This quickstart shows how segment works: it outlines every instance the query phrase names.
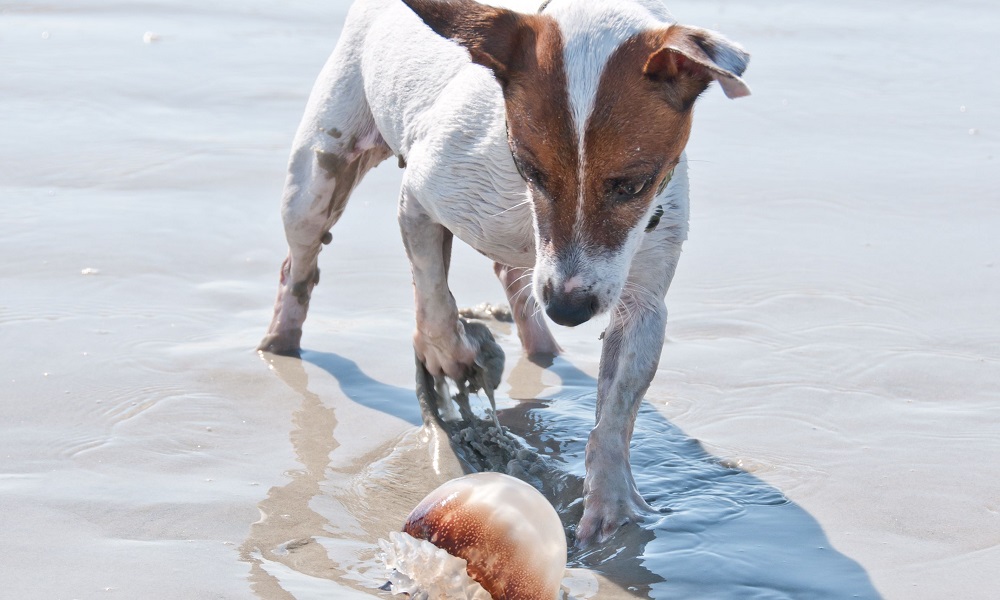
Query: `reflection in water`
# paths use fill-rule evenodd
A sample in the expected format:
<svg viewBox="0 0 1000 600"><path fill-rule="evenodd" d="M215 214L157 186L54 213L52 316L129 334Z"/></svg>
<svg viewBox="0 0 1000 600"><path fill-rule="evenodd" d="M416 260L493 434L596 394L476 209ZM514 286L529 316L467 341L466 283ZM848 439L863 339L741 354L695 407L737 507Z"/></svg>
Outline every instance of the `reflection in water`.
<svg viewBox="0 0 1000 600"><path fill-rule="evenodd" d="M306 365L309 361L335 374L345 396L358 404L392 414L414 425L421 422L413 391L386 385L366 375L353 362L333 354L303 353L303 360L269 355L265 359L281 380L302 397L302 405L293 415L290 439L297 460L304 468L286 473L291 480L285 485L272 487L260 504L261 517L241 546L241 559L250 565L252 590L263 599L371 597L385 580L384 566L376 558L377 540L399 527L409 510L434 487L463 473L446 440L431 428L410 428L402 437L389 439L367 452L342 442L353 435L364 437L371 424L355 411L347 410L338 394L324 400L310 388ZM368 591L357 596L350 588ZM337 416L338 409L347 419Z"/></svg>
<svg viewBox="0 0 1000 600"><path fill-rule="evenodd" d="M339 446L334 434L337 423L333 410L323 405L319 397L308 389L308 377L300 360L275 356L272 360L273 369L288 386L302 395L303 401L302 407L294 413L291 440L296 456L304 469L286 473L291 478L288 484L271 488L267 497L258 504L261 514L260 520L252 525L249 536L240 549L242 560L251 564L251 588L261 598L294 598L282 588L278 579L263 568L264 561L273 561L314 576L326 575L310 567L326 563L326 551L315 542L314 536L323 532L327 520L310 508L310 502L320 494L320 482L324 479L331 452Z"/></svg>
<svg viewBox="0 0 1000 600"><path fill-rule="evenodd" d="M781 492L747 472L727 466L661 416L653 406L642 405L632 443L632 468L640 491L662 514L639 527L625 527L604 545L586 551L570 550L570 565L599 572L600 598L648 597L779 598L879 598L863 568L831 547L819 524L800 507L786 499ZM377 539L398 528L408 512L431 488L463 472L440 429L431 426L416 428L365 453L337 445L355 429L369 425L356 416L357 423L342 422L349 411L340 410L341 423L309 387L301 361L274 358L275 372L303 397L303 406L295 415L292 443L304 470L292 473L289 484L271 489L260 505L262 516L242 548L243 558L251 564L254 590L261 598L290 598L265 565L270 560L307 575L346 582L373 595L385 578L375 553ZM500 419L521 444L533 451L542 467L523 477L540 489L558 510L569 539L582 512L581 496L585 445L593 421L595 380L560 358L546 368L522 359L509 373L510 397L527 399L499 412ZM413 390L386 385L364 374L355 363L333 354L307 353L302 358L333 375L346 397L362 406L399 417L414 425L422 422ZM542 381L554 373L562 382L554 394ZM548 390L551 398L539 399Z"/></svg>

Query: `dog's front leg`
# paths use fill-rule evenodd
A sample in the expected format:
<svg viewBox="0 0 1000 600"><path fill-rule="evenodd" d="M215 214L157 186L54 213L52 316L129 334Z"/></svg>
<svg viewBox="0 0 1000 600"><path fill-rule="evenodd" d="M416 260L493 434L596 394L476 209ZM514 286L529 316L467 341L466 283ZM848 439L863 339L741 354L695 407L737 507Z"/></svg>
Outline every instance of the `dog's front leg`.
<svg viewBox="0 0 1000 600"><path fill-rule="evenodd" d="M414 286L416 321L416 328L413 340L417 358L434 378L446 376L458 383L470 379L482 342L477 337L467 335L464 324L459 318L456 303L447 282L453 236L449 230L433 220L416 199L405 192L405 185L400 204L399 219L403 240L411 265ZM499 373L491 374L491 386L496 387L499 383Z"/></svg>
<svg viewBox="0 0 1000 600"><path fill-rule="evenodd" d="M586 474L584 488L584 513L577 530L577 545L585 546L595 541L603 542L625 523L642 521L644 514L653 510L643 499L637 490L629 464L629 446L639 405L656 371L664 340L667 312L663 299L666 290L630 281L626 286L620 301L612 312L610 324L605 332L598 381L598 393L595 428L591 432L586 448Z"/></svg>

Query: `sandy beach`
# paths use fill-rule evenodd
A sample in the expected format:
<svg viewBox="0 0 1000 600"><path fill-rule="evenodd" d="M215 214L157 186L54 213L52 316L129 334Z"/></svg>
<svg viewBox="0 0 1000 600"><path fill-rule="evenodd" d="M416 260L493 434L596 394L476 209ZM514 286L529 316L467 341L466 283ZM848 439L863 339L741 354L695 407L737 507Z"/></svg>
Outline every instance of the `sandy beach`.
<svg viewBox="0 0 1000 600"><path fill-rule="evenodd" d="M278 208L289 148L313 80L334 46L349 2L27 0L0 4L0 560L0 599L389 599L377 545L428 491L463 472L448 443L422 428L413 374L411 277L394 215L401 170L390 160L364 179L321 257L322 280L313 297L300 360L254 352L268 324L285 245ZM755 95L733 102L712 88L699 103L689 151L692 187L691 234L667 300L670 316L661 363L638 420L631 458L640 493L665 513L658 521L625 529L604 547L571 554L566 586L575 598L988 600L1000 595L1000 293L1000 92L987 50L1000 29L1000 5L986 1L807 4L778 0L745 3L683 0L669 3L678 21L720 30L754 55L745 77ZM546 367L525 360L511 325L490 323L508 358L498 398L501 422L547 460L542 483L567 525L579 518L584 443L592 424L601 335L606 319L571 329L552 326L566 353ZM502 301L504 295L487 259L457 244L450 281L460 306Z"/></svg>

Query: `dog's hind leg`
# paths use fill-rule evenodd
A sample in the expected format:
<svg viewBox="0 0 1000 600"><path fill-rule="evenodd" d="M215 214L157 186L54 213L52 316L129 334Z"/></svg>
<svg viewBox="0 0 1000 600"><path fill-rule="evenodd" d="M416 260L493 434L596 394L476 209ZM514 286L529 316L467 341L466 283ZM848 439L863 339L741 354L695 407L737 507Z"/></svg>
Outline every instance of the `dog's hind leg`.
<svg viewBox="0 0 1000 600"><path fill-rule="evenodd" d="M257 349L282 354L297 354L312 291L319 280L317 261L321 246L331 241L330 229L342 215L350 194L368 170L392 154L376 127L364 95L359 67L345 50L343 39L321 74L314 88L296 137L284 190L281 210L289 251L281 269L279 286L272 323Z"/></svg>
<svg viewBox="0 0 1000 600"><path fill-rule="evenodd" d="M494 263L494 270L505 290L522 347L527 355L559 355L561 349L552 335L547 325L541 308L536 302L532 292L532 269L510 267L501 263Z"/></svg>

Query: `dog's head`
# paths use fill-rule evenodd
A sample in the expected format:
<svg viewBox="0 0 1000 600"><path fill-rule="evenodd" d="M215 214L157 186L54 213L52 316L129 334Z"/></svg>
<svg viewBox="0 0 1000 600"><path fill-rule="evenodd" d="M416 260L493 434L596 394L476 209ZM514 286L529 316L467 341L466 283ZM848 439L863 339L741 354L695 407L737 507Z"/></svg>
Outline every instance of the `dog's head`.
<svg viewBox="0 0 1000 600"><path fill-rule="evenodd" d="M619 299L633 257L655 208L654 198L662 194L689 138L693 103L714 79L730 98L747 95L750 91L740 78L750 57L739 47L712 31L668 23L647 0L556 0L539 14L526 14L480 4L472 0L403 0L436 32L465 46L474 62L491 69L504 92L509 143L516 166L527 183L533 200L536 234L535 294L555 323L575 326L608 309Z"/></svg>

